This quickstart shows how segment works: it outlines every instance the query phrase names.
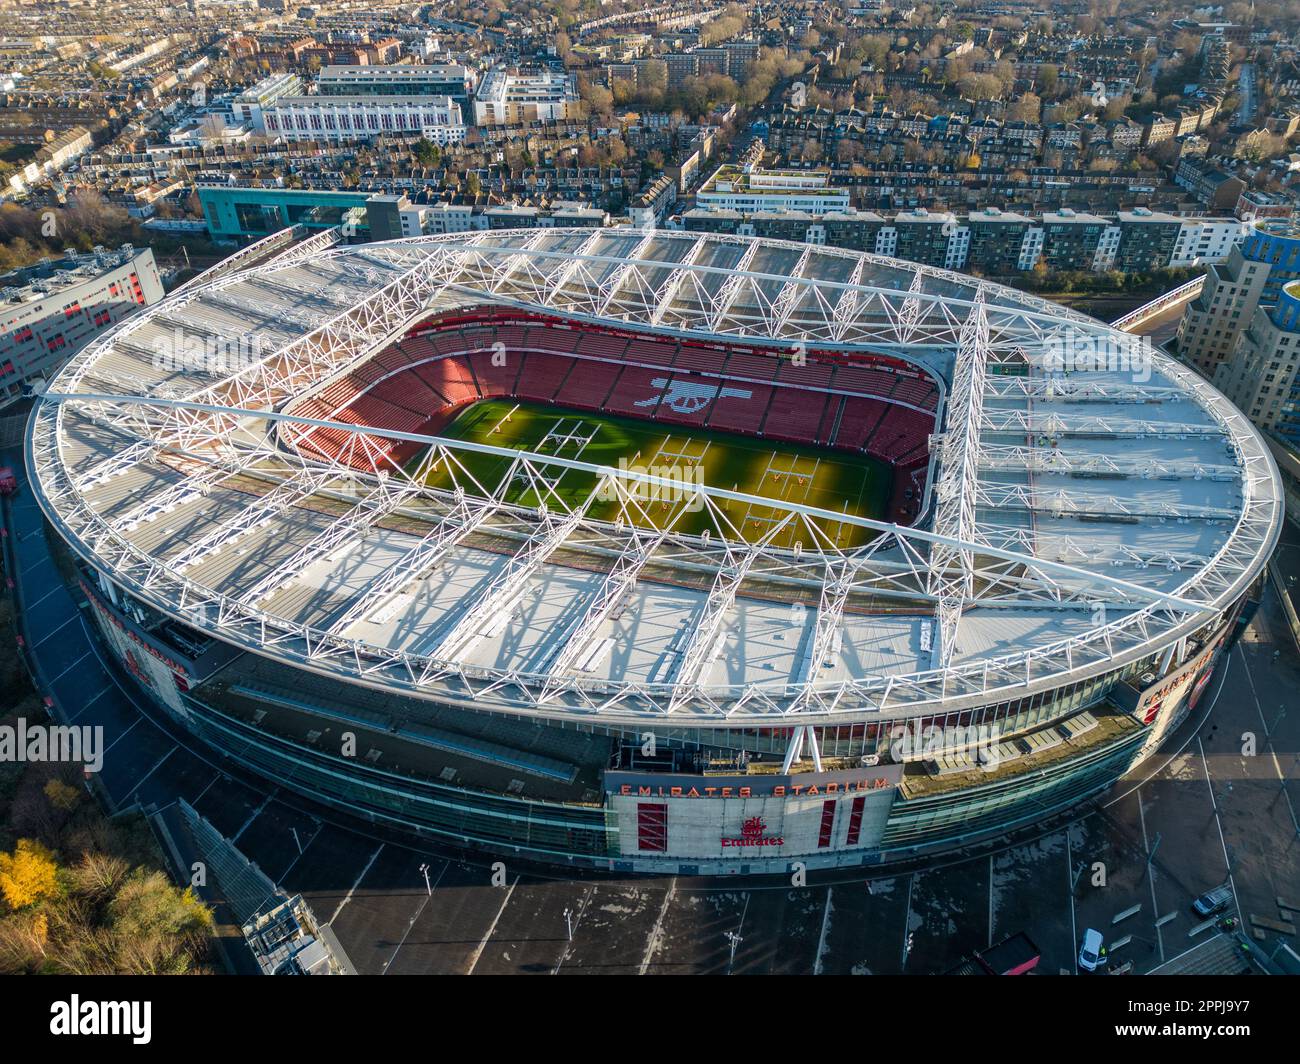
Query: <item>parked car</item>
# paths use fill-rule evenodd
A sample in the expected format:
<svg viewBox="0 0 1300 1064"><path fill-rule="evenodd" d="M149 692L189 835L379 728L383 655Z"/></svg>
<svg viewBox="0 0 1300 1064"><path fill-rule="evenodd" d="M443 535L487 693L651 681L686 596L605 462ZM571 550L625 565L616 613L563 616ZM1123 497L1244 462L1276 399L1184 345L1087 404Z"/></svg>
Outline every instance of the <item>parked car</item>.
<svg viewBox="0 0 1300 1064"><path fill-rule="evenodd" d="M1101 933L1094 929L1089 928L1085 930L1078 958L1079 967L1085 971L1092 972L1106 963L1106 954Z"/></svg>
<svg viewBox="0 0 1300 1064"><path fill-rule="evenodd" d="M1216 915L1228 908L1233 900L1233 890L1231 884L1226 883L1197 897L1192 903L1192 909L1197 915L1207 919Z"/></svg>

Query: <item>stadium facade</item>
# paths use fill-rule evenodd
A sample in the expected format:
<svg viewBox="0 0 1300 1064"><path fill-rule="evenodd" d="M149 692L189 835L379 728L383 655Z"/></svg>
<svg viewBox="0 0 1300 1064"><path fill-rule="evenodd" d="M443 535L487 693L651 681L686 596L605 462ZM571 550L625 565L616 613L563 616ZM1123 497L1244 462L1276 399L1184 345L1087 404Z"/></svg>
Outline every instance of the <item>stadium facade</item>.
<svg viewBox="0 0 1300 1064"><path fill-rule="evenodd" d="M1245 418L1197 375L1102 324L1019 292L933 268L847 251L718 235L608 229L505 231L344 246L326 232L256 265L201 278L82 350L50 385L31 421L27 456L42 509L75 558L91 616L133 680L176 722L243 767L347 813L451 843L544 861L626 871L723 873L884 864L991 838L1087 804L1137 765L1190 710L1240 626L1283 517L1278 475L1266 446ZM684 484L659 466L589 462L569 436L526 451L438 434L483 398L770 442L773 456L758 481ZM786 445L889 463L895 480L882 514L808 502L814 477L772 465Z"/></svg>

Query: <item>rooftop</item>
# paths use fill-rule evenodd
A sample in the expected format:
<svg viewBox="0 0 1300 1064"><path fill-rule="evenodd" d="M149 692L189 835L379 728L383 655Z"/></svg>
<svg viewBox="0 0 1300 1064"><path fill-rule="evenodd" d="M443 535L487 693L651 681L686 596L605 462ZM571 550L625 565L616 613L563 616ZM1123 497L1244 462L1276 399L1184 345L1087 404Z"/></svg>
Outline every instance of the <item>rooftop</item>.
<svg viewBox="0 0 1300 1064"><path fill-rule="evenodd" d="M924 705L983 705L1135 663L1201 626L1247 588L1276 540L1283 512L1276 470L1261 439L1241 414L1193 372L1101 323L1018 291L908 262L803 244L656 230L513 230L332 247L329 235L142 311L78 354L52 383L32 422L31 454L42 508L77 552L165 614L324 675L446 702L577 721L632 723L662 718L721 726L787 726L792 712L813 724L908 717ZM677 534L661 544L575 508L550 513L512 505L467 482L459 494L430 488L396 468L387 478L306 462L286 442L296 400L324 390L432 313L497 303L585 322L777 351L869 351L910 361L946 386L928 521L909 529L783 501L780 519L802 528L803 553L740 539L720 520L712 536ZM214 338L254 329L271 357L231 370L159 368L153 350L176 329ZM440 578L405 589L385 608L351 612L378 580L446 533ZM578 613L584 638L613 648L581 670L563 665ZM864 547L840 551L828 523L849 520L877 533ZM376 432L456 453L486 446L380 428ZM536 453L532 465L631 478L635 475ZM699 488L705 506L744 497L727 484ZM793 600L817 603L797 631L788 623ZM498 594L511 607L480 618Z"/></svg>
<svg viewBox="0 0 1300 1064"><path fill-rule="evenodd" d="M142 252L129 243L112 250L99 247L88 253L79 253L70 248L62 257L45 259L31 266L0 275L0 301L7 303L23 303L45 298L64 289L93 279L130 261Z"/></svg>

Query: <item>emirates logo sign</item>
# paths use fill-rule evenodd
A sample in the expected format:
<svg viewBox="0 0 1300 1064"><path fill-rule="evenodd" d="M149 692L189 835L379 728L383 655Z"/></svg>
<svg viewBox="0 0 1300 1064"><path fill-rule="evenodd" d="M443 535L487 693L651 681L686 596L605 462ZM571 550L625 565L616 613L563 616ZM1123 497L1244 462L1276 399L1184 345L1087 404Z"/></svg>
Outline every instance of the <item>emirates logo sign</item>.
<svg viewBox="0 0 1300 1064"><path fill-rule="evenodd" d="M722 847L754 847L781 846L784 842L783 836L766 834L767 825L762 817L754 816L747 819L742 823L740 837L722 837L721 841Z"/></svg>

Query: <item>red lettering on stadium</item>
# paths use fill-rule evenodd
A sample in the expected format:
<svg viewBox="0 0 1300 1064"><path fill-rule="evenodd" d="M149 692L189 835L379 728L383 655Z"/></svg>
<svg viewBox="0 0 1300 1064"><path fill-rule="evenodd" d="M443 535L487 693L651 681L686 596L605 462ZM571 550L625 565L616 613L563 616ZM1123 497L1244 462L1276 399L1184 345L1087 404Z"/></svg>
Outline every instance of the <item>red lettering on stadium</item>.
<svg viewBox="0 0 1300 1064"><path fill-rule="evenodd" d="M750 798L755 796L753 788L748 786L706 786L702 787L666 786L619 784L616 794L623 796L674 798ZM840 794L846 794L885 789L893 785L886 777L830 782L819 785L773 785L769 796L786 798L801 797L815 797Z"/></svg>
<svg viewBox="0 0 1300 1064"><path fill-rule="evenodd" d="M721 847L755 847L780 846L784 844L783 835L765 835L766 823L761 817L756 816L746 819L742 825L740 837L721 837Z"/></svg>

